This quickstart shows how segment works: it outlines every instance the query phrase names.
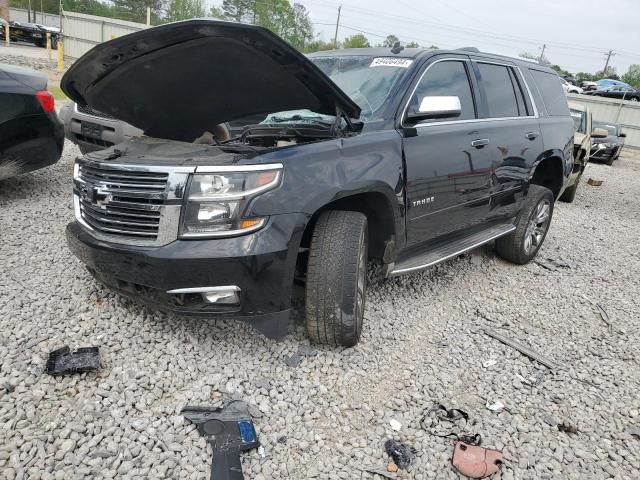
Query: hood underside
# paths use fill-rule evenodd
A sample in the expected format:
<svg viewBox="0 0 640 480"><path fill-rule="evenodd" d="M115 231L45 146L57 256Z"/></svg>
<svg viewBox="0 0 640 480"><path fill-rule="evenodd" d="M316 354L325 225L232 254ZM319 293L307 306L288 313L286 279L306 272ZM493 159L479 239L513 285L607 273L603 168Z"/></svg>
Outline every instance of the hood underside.
<svg viewBox="0 0 640 480"><path fill-rule="evenodd" d="M74 63L62 79L61 89L75 102L109 114L142 129L149 136L178 140L191 141L220 123L258 114L300 109L308 109L321 114L334 115L338 109L351 118L359 117L360 108L306 57L268 30L257 26L203 19L173 23L136 32L98 45Z"/></svg>

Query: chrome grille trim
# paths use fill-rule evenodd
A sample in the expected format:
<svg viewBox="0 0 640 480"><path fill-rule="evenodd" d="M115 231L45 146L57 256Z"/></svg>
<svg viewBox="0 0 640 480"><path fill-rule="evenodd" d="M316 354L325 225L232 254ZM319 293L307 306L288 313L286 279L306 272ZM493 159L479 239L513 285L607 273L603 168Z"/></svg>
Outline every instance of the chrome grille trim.
<svg viewBox="0 0 640 480"><path fill-rule="evenodd" d="M109 242L145 246L158 246L165 245L177 239L182 200L189 174L195 172L195 167L169 167L114 164L83 159L78 159L74 171L74 209L76 220L96 238Z"/></svg>

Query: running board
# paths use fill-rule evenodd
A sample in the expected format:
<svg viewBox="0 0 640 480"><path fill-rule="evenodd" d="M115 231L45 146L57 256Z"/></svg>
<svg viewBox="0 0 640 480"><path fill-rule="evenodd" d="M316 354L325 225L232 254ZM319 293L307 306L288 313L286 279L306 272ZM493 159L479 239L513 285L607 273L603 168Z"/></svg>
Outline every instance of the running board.
<svg viewBox="0 0 640 480"><path fill-rule="evenodd" d="M516 228L512 223L507 224L501 224L463 238L434 246L413 256L403 260L395 264L393 269L388 276L391 277L400 275L425 269L450 259L468 251L490 242L498 238L513 232Z"/></svg>

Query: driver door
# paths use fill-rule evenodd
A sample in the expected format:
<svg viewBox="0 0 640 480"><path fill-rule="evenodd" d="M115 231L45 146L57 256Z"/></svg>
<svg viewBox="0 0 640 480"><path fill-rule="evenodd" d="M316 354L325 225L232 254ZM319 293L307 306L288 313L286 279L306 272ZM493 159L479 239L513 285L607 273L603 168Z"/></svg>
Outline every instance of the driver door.
<svg viewBox="0 0 640 480"><path fill-rule="evenodd" d="M426 66L414 88L403 118L404 149L406 166L407 240L409 245L415 245L426 241L472 228L487 218L490 203L492 164L489 144L491 140L485 131L485 123L477 121L477 88L468 57L449 55L445 58L437 59ZM417 109L425 97L444 97L459 97L461 112L453 118L434 118L413 123L406 113Z"/></svg>

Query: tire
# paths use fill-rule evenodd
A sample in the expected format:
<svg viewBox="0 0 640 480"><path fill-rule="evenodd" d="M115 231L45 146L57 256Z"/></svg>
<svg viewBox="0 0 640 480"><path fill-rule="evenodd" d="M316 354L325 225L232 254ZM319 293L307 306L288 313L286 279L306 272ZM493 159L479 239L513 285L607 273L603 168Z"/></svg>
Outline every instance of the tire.
<svg viewBox="0 0 640 480"><path fill-rule="evenodd" d="M365 303L367 276L368 230L366 216L360 212L342 211L327 211L320 216L314 229L309 252L305 298L306 327L308 335L312 342L329 345L350 347L357 344L361 336Z"/></svg>
<svg viewBox="0 0 640 480"><path fill-rule="evenodd" d="M572 203L575 199L576 194L579 183L582 175L579 175L576 179L575 183L571 186L566 189L565 190L559 199L561 201L567 203Z"/></svg>
<svg viewBox="0 0 640 480"><path fill-rule="evenodd" d="M537 185L530 185L528 194L525 200L519 217L516 223L516 230L510 234L496 240L496 251L499 256L515 264L526 264L534 258L542 245L546 236L553 215L554 203L553 193L545 187ZM539 221L544 217L544 221Z"/></svg>

